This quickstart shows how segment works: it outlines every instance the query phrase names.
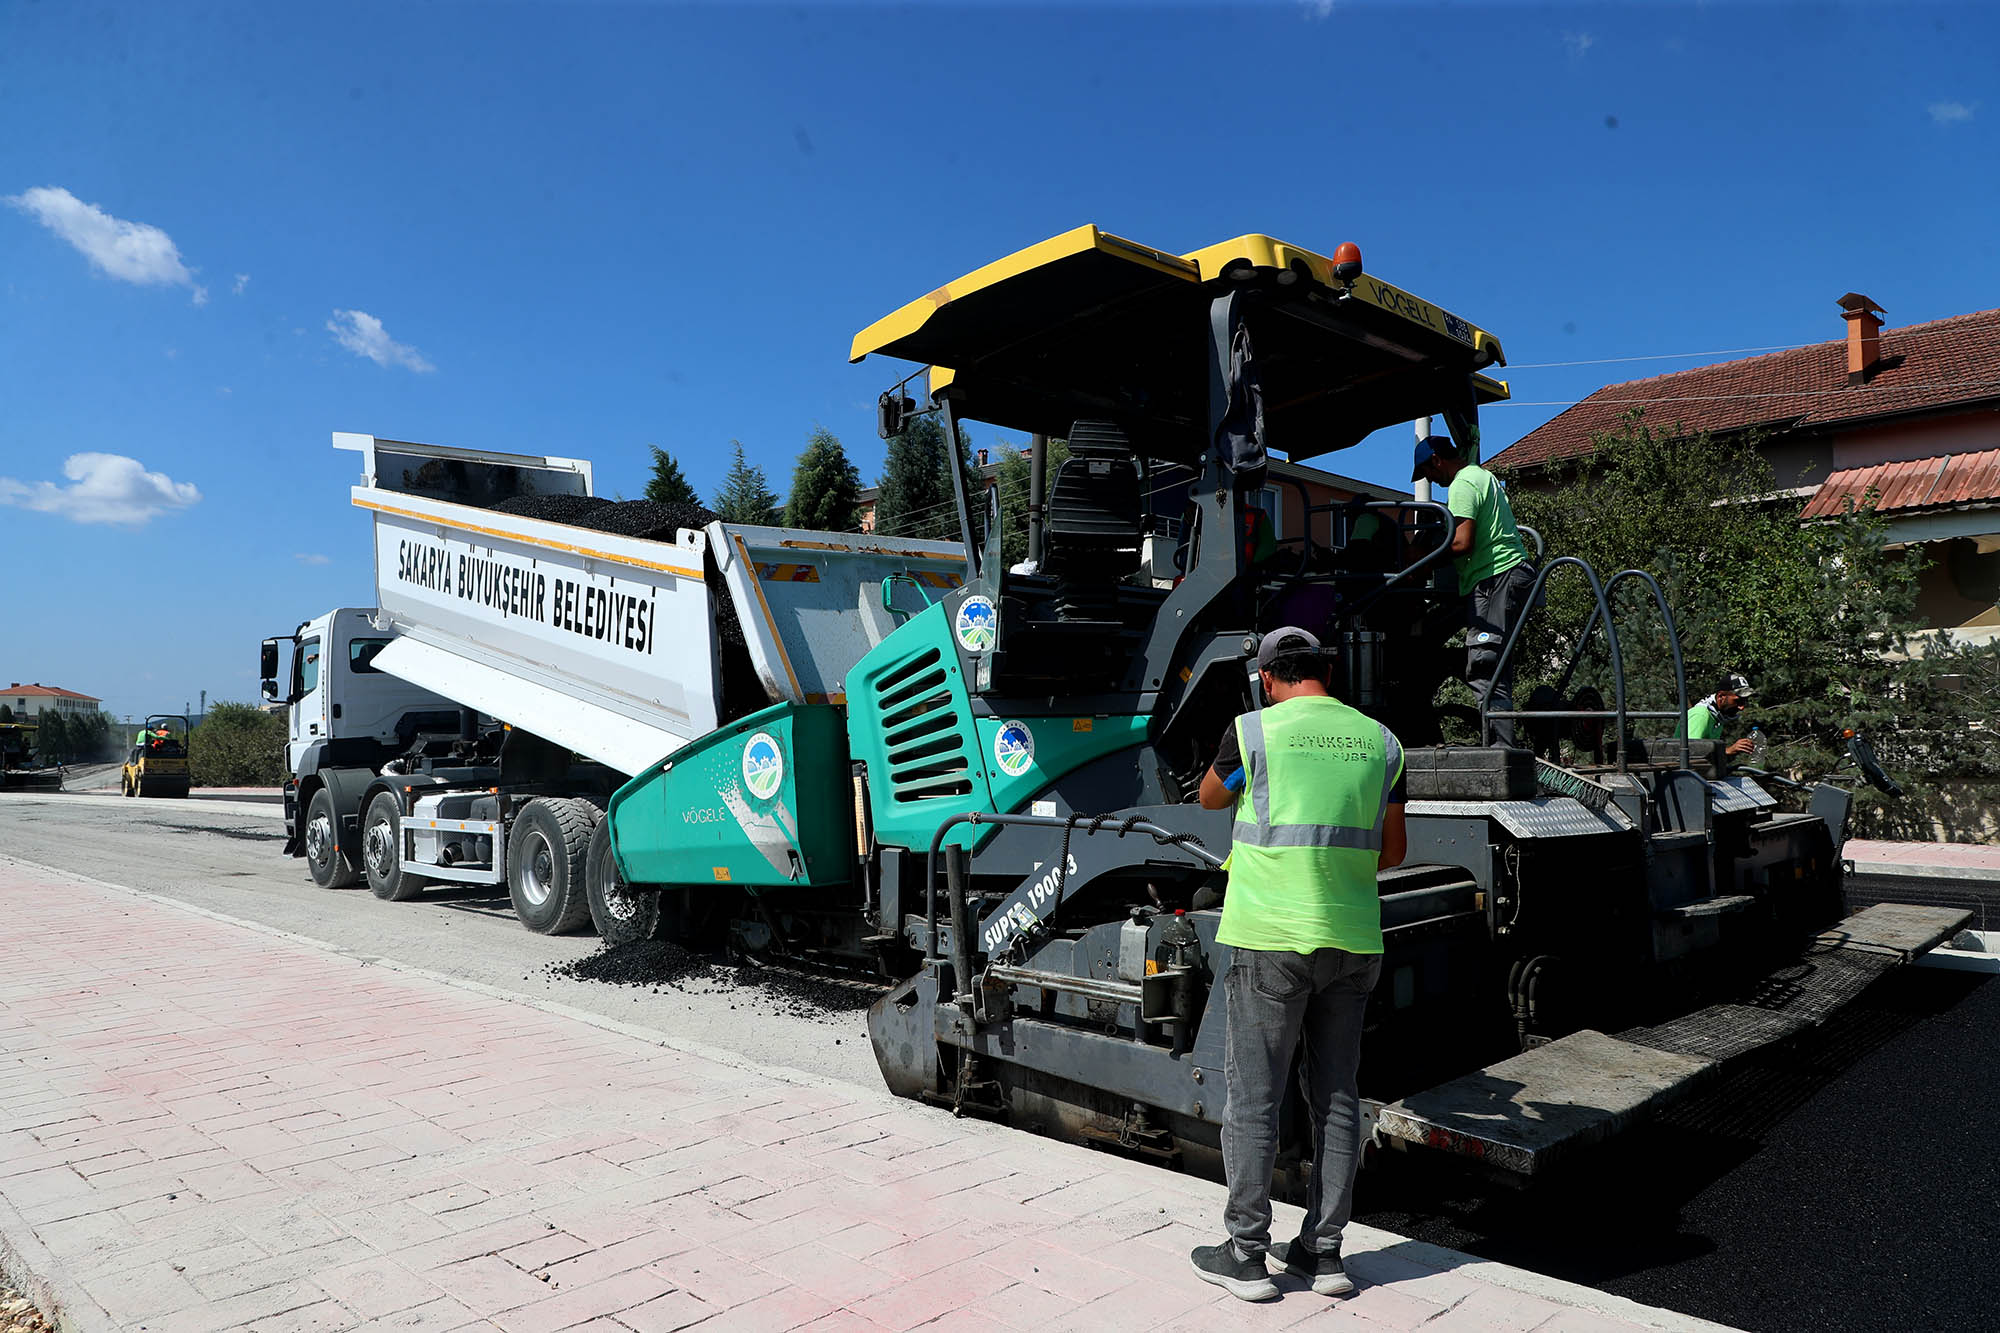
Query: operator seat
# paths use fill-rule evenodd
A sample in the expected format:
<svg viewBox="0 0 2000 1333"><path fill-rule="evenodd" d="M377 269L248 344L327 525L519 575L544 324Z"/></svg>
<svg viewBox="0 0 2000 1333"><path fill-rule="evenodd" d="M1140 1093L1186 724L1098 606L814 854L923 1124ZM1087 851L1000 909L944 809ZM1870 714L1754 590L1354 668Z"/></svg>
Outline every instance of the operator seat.
<svg viewBox="0 0 2000 1333"><path fill-rule="evenodd" d="M1057 469L1049 487L1041 567L1035 576L1009 577L1003 584L1002 632L992 658L992 682L1002 692L1086 691L1111 687L1122 675L1136 647L1140 630L1136 623L1157 603L1152 589L1138 590L1125 581L1141 565L1143 537L1143 472L1124 431L1109 421L1075 421L1069 437L1070 457Z"/></svg>
<svg viewBox="0 0 2000 1333"><path fill-rule="evenodd" d="M1129 440L1122 428L1108 421L1080 420L1073 423L1069 439L1070 457L1059 466L1050 488L1045 528L1042 572L1057 580L1057 620L1117 622L1118 585L1139 567L1143 545L1142 476Z"/></svg>

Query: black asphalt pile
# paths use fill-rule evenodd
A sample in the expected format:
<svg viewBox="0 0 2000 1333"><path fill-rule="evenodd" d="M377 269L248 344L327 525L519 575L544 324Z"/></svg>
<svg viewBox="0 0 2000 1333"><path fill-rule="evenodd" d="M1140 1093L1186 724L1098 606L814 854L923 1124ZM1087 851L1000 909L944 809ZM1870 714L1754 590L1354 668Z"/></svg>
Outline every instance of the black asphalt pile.
<svg viewBox="0 0 2000 1333"><path fill-rule="evenodd" d="M543 971L548 978L625 986L660 993L674 991L686 994L740 993L742 1008L772 1009L781 1016L819 1022L840 1019L862 1012L882 994L880 986L747 963L724 964L670 942L654 940L609 947L581 959L544 965Z"/></svg>
<svg viewBox="0 0 2000 1333"><path fill-rule="evenodd" d="M882 994L879 988L763 967L746 963L734 967L731 979L739 986L756 989L775 1002L780 1012L794 1017L820 1019L865 1011Z"/></svg>
<svg viewBox="0 0 2000 1333"><path fill-rule="evenodd" d="M581 959L548 965L545 970L551 977L645 988L689 989L687 982L708 983L721 971L705 957L666 941L652 940L610 947ZM713 987L702 985L693 988L707 991Z"/></svg>
<svg viewBox="0 0 2000 1333"><path fill-rule="evenodd" d="M576 525L594 530L642 539L672 542L679 528L700 529L717 520L717 514L697 504L659 502L641 499L608 503L576 519Z"/></svg>
<svg viewBox="0 0 2000 1333"><path fill-rule="evenodd" d="M611 504L609 500L595 496L551 495L547 496L516 496L492 506L495 511L539 520L571 525L582 526L586 516Z"/></svg>

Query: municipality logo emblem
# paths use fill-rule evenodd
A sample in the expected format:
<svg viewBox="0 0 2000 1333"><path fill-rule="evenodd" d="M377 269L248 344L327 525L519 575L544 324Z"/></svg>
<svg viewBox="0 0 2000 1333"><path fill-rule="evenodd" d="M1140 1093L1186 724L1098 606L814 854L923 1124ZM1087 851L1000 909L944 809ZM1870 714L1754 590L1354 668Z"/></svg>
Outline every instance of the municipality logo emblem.
<svg viewBox="0 0 2000 1333"><path fill-rule="evenodd" d="M1002 724L994 743L994 759L1004 774L1010 777L1022 776L1034 763L1034 738L1026 725L1018 720L1009 720Z"/></svg>
<svg viewBox="0 0 2000 1333"><path fill-rule="evenodd" d="M750 793L760 800L769 799L779 791L784 773L784 758L779 746L768 733L759 732L750 739L743 752L742 767L743 780Z"/></svg>
<svg viewBox="0 0 2000 1333"><path fill-rule="evenodd" d="M997 629L997 615L993 601L984 595L972 595L963 601L958 610L955 622L955 634L960 645L969 652L981 652L991 647L995 641Z"/></svg>

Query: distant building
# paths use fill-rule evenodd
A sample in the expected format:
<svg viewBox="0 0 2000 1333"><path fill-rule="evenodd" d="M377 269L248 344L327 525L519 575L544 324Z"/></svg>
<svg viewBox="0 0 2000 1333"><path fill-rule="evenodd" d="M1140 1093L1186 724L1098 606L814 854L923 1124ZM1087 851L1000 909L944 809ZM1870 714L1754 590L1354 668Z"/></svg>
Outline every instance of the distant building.
<svg viewBox="0 0 2000 1333"><path fill-rule="evenodd" d="M16 718L27 720L43 710L53 711L61 715L95 713L103 702L97 698L62 688L15 682L0 693L0 705L10 708Z"/></svg>
<svg viewBox="0 0 2000 1333"><path fill-rule="evenodd" d="M1907 548L1923 546L1930 560L1920 579L1918 614L1928 625L1974 641L2000 636L2000 308L1884 330L1880 308L1865 296L1850 292L1839 299L1847 335L1838 340L1606 386L1490 459L1512 486L1530 489L1555 482L1565 468L1594 450L1593 435L1616 430L1629 411L1643 407L1648 423L1727 437L1754 431L1784 493L1806 499L1804 521L1835 516L1849 504L1871 503L1888 522L1891 539Z"/></svg>

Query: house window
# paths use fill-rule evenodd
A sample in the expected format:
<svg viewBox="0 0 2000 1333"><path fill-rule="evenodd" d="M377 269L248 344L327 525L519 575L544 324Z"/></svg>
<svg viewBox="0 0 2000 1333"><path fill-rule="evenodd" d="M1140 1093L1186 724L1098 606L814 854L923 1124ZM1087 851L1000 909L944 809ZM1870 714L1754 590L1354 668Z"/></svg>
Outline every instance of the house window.
<svg viewBox="0 0 2000 1333"><path fill-rule="evenodd" d="M1259 494L1259 506L1270 518L1273 540L1284 541L1282 499L1282 493L1278 487L1266 486Z"/></svg>

